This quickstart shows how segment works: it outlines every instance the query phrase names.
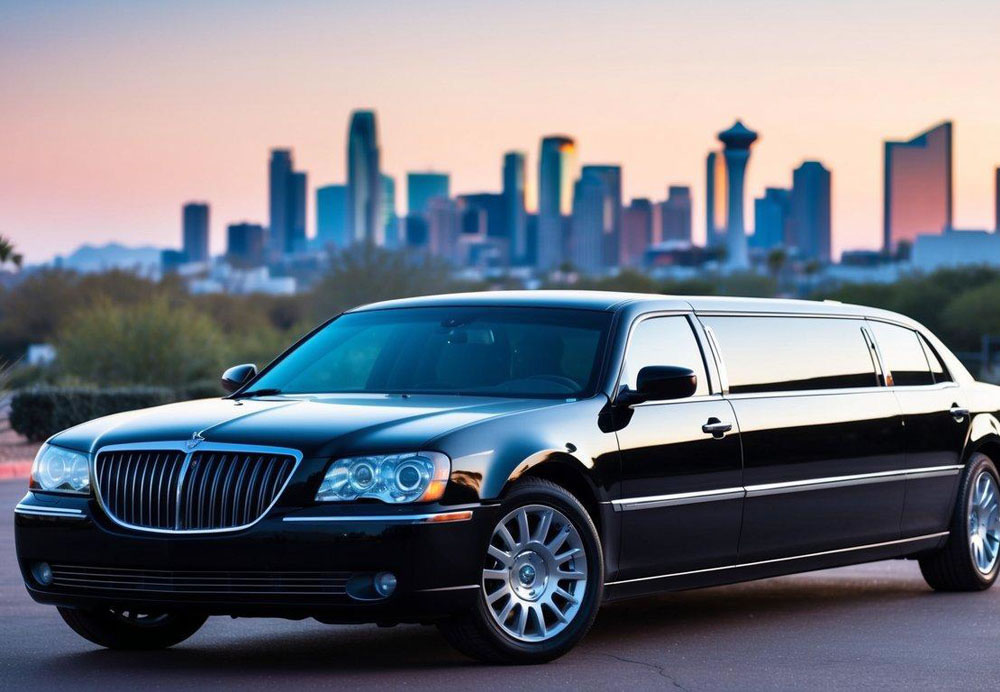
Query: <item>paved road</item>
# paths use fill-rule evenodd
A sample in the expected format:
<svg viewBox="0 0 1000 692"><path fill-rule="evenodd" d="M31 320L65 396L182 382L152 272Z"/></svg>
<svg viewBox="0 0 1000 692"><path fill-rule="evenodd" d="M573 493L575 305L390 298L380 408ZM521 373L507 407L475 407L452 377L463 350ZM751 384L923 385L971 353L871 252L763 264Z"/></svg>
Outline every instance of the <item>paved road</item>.
<svg viewBox="0 0 1000 692"><path fill-rule="evenodd" d="M34 604L24 592L14 558L11 509L22 494L23 482L0 483L0 689L218 688L262 688L280 685L290 688L465 689L489 687L516 691L532 689L635 689L658 688L695 690L820 689L1000 689L1000 587L980 594L934 594L924 585L914 562L893 561L632 601L604 608L588 638L569 655L546 666L507 668L478 666L450 650L434 628L413 626L379 629L373 626L333 627L309 621L211 619L190 641L165 652L127 653L101 650L76 637L50 608Z"/></svg>

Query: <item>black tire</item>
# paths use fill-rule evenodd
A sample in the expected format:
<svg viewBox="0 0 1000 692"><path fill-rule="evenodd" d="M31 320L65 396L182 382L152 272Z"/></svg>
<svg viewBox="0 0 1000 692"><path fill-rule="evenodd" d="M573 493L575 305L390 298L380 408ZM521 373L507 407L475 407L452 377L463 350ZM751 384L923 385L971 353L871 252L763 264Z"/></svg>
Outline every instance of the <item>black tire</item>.
<svg viewBox="0 0 1000 692"><path fill-rule="evenodd" d="M976 454L970 459L960 485L957 499L950 526L950 535L944 547L937 551L920 559L919 563L922 575L928 584L937 591L954 592L978 591L987 589L996 581L1000 559L986 575L977 568L969 538L969 521L975 483L982 473L989 473L1000 486L1000 477L992 460L983 454Z"/></svg>
<svg viewBox="0 0 1000 692"><path fill-rule="evenodd" d="M167 648L188 639L203 625L208 616L182 613L151 615L137 614L133 611L105 609L99 610L86 610L59 607L58 610L63 619L77 634L90 641L106 648L124 650L147 650Z"/></svg>
<svg viewBox="0 0 1000 692"><path fill-rule="evenodd" d="M543 479L525 478L515 484L502 500L500 518L521 507L542 505L560 512L570 521L582 540L586 555L587 578L579 608L564 629L549 639L537 642L524 642L510 636L497 624L486 600L484 589L479 589L476 606L469 612L440 623L438 627L448 642L462 653L483 662L505 664L536 664L550 661L563 655L582 639L592 626L601 603L603 593L604 569L601 541L591 517L577 498L561 486ZM482 545L485 565L488 545Z"/></svg>

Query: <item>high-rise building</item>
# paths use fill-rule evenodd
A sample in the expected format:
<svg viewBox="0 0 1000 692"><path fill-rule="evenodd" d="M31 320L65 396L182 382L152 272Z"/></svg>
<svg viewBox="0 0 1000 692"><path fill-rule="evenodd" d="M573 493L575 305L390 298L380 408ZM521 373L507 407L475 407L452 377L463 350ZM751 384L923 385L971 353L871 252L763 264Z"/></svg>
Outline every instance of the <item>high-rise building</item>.
<svg viewBox="0 0 1000 692"><path fill-rule="evenodd" d="M540 269L549 270L557 267L565 260L565 227L564 218L572 212L572 201L574 182L576 175L576 145L570 137L554 135L542 138L539 163L537 249L537 264Z"/></svg>
<svg viewBox="0 0 1000 692"><path fill-rule="evenodd" d="M306 238L306 210L307 180L305 172L295 172L291 149L273 149L271 153L269 168L269 208L268 249L273 256L280 256L304 249Z"/></svg>
<svg viewBox="0 0 1000 692"><path fill-rule="evenodd" d="M448 173L425 172L409 172L407 176L407 215L414 215L427 213L429 201L434 198L450 198L450 177Z"/></svg>
<svg viewBox="0 0 1000 692"><path fill-rule="evenodd" d="M722 153L717 151L708 153L706 164L706 247L716 247L725 244L726 232L726 209L728 190L725 163Z"/></svg>
<svg viewBox="0 0 1000 692"><path fill-rule="evenodd" d="M1000 233L1000 167L997 167L995 171L995 230Z"/></svg>
<svg viewBox="0 0 1000 692"><path fill-rule="evenodd" d="M316 241L319 246L332 245L336 247L346 247L349 243L349 239L347 223L347 185L327 185L317 189L316 197L317 232Z"/></svg>
<svg viewBox="0 0 1000 692"><path fill-rule="evenodd" d="M382 207L380 200L380 153L378 143L375 112L368 110L357 110L352 113L349 128L347 150L348 210L347 219L352 243L383 244Z"/></svg>
<svg viewBox="0 0 1000 692"><path fill-rule="evenodd" d="M427 224L427 248L430 253L456 265L464 264L466 258L462 256L460 239L462 222L462 208L458 201L445 197L432 197L427 203L427 207L424 213Z"/></svg>
<svg viewBox="0 0 1000 692"><path fill-rule="evenodd" d="M527 219L525 202L526 176L526 156L520 152L507 152L503 159L503 167L504 233L509 243L511 263L515 265L523 265L527 263L528 252L526 227Z"/></svg>
<svg viewBox="0 0 1000 692"><path fill-rule="evenodd" d="M399 245L399 225L396 210L396 192L395 179L387 174L381 174L381 221L383 232L384 242L387 247L394 248Z"/></svg>
<svg viewBox="0 0 1000 692"><path fill-rule="evenodd" d="M723 154L725 159L728 193L727 197L726 234L727 265L734 269L746 269L749 265L747 238L745 231L744 205L745 185L744 175L750 154L750 148L759 136L738 121L730 128L717 135L724 146Z"/></svg>
<svg viewBox="0 0 1000 692"><path fill-rule="evenodd" d="M800 257L829 263L831 256L831 173L818 161L806 161L793 171L793 185L791 197L791 215L796 247Z"/></svg>
<svg viewBox="0 0 1000 692"><path fill-rule="evenodd" d="M669 186L668 191L668 198L660 205L661 237L663 241L675 240L690 243L692 239L692 202L690 188L686 186Z"/></svg>
<svg viewBox="0 0 1000 692"><path fill-rule="evenodd" d="M649 199L637 198L631 201L630 205L623 210L620 255L622 266L635 268L642 265L646 250L653 242L653 205Z"/></svg>
<svg viewBox="0 0 1000 692"><path fill-rule="evenodd" d="M236 265L246 267L259 266L265 262L265 243L266 233L263 226L247 222L242 222L227 226L227 260Z"/></svg>
<svg viewBox="0 0 1000 692"><path fill-rule="evenodd" d="M187 262L206 262L210 259L209 244L209 204L200 202L191 202L183 205L182 212L182 229L183 253Z"/></svg>
<svg viewBox="0 0 1000 692"><path fill-rule="evenodd" d="M912 243L920 234L940 234L952 227L953 188L952 183L952 123L946 121L906 141L885 141L884 146L884 191L883 232L884 250L891 252L896 250L900 242Z"/></svg>
<svg viewBox="0 0 1000 692"><path fill-rule="evenodd" d="M751 247L762 250L769 250L790 244L793 239L793 233L791 227L791 190L785 188L767 187L762 197L755 199L754 204L754 234L748 239Z"/></svg>
<svg viewBox="0 0 1000 692"><path fill-rule="evenodd" d="M587 165L582 168L580 179L575 183L572 211L573 215L569 242L570 258L575 267L586 272L596 272L605 267L617 266L620 261L619 250L621 231L621 170L619 166L605 165Z"/></svg>
<svg viewBox="0 0 1000 692"><path fill-rule="evenodd" d="M293 171L290 180L291 189L289 197L290 207L290 220L289 233L284 249L284 253L301 252L306 249L307 239L307 192L308 186L306 173Z"/></svg>
<svg viewBox="0 0 1000 692"><path fill-rule="evenodd" d="M290 232L292 210L290 201L292 192L291 178L293 166L292 159L292 152L287 149L273 149L271 153L269 165L269 247L272 252L279 255L284 253Z"/></svg>

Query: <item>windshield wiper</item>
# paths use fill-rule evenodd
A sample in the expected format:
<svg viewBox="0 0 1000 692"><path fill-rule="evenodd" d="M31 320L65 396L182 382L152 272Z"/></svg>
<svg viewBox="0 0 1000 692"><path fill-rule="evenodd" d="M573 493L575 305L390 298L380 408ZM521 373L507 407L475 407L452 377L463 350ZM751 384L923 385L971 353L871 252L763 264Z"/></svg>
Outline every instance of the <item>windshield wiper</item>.
<svg viewBox="0 0 1000 692"><path fill-rule="evenodd" d="M275 388L263 388L261 389L251 390L237 394L232 398L241 398L261 396L268 396L281 394L282 390Z"/></svg>

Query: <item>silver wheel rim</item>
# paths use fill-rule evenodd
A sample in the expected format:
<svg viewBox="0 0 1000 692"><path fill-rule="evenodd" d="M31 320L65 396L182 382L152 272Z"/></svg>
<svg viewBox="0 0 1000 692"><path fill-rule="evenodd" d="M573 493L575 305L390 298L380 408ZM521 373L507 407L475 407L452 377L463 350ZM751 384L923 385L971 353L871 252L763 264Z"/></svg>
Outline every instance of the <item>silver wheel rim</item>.
<svg viewBox="0 0 1000 692"><path fill-rule="evenodd" d="M581 608L588 580L586 551L580 534L569 519L556 509L542 505L528 505L513 510L498 523L492 534L482 575L482 587L488 610L495 621L507 635L522 642L541 642L556 636L570 624Z"/></svg>
<svg viewBox="0 0 1000 692"><path fill-rule="evenodd" d="M974 564L979 572L984 575L990 574L996 566L1000 547L1000 497L996 480L988 471L981 471L973 485L969 506L968 519L969 542Z"/></svg>

